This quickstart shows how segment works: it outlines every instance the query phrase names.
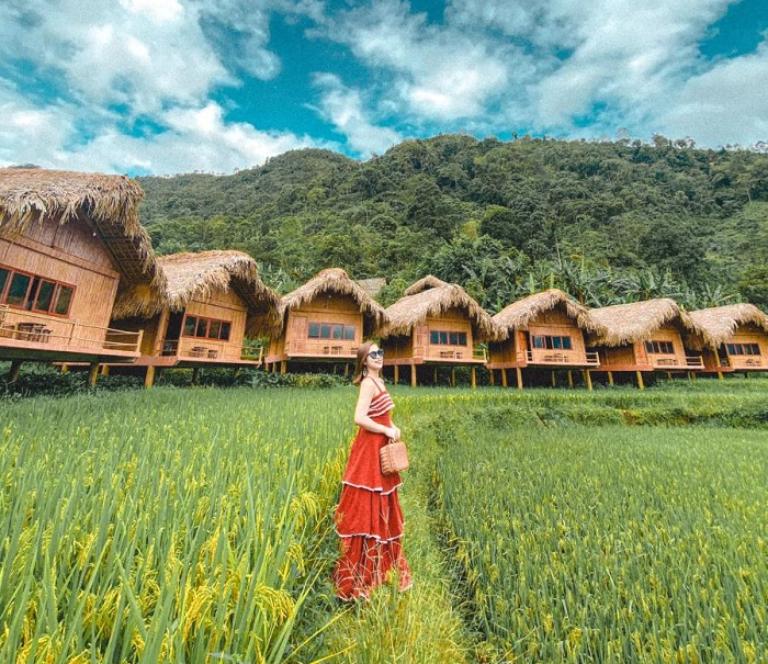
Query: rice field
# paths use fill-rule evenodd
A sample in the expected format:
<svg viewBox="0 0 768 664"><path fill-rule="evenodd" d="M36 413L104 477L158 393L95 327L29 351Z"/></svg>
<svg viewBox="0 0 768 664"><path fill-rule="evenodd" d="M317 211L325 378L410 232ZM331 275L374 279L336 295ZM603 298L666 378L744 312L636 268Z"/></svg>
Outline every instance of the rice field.
<svg viewBox="0 0 768 664"><path fill-rule="evenodd" d="M768 589L767 550L768 380L670 385L641 393L634 390L485 390L393 388L397 417L411 448L412 466L401 494L408 524L405 548L416 577L415 589L401 597L384 587L366 606L338 606L328 577L338 550L331 518L351 437L354 388L310 389L159 389L0 401L0 662L235 662L708 661L762 661L766 658Z"/></svg>

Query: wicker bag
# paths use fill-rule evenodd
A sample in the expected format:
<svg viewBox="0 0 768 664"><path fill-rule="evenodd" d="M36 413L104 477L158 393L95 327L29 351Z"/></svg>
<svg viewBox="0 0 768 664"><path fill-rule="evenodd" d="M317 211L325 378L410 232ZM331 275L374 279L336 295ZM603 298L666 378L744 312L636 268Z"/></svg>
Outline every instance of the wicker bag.
<svg viewBox="0 0 768 664"><path fill-rule="evenodd" d="M386 475L407 470L409 466L406 445L400 440L389 439L387 444L380 448L380 457L382 473Z"/></svg>

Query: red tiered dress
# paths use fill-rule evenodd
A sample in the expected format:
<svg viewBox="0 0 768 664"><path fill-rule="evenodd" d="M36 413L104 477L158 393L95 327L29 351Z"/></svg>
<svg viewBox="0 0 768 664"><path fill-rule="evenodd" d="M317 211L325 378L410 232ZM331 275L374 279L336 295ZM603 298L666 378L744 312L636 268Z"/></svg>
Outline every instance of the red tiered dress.
<svg viewBox="0 0 768 664"><path fill-rule="evenodd" d="M402 483L398 473L383 475L381 471L379 449L388 442L385 435L371 432L360 427L352 446L343 479L340 500L335 513L336 532L341 539L341 555L333 574L337 596L345 601L363 597L368 598L370 590L382 583L390 570L395 569L399 572L399 590L406 590L412 586L411 574L401 546L404 522L396 491ZM378 423L391 426L390 412L395 406L386 389L380 389L371 401L367 415Z"/></svg>

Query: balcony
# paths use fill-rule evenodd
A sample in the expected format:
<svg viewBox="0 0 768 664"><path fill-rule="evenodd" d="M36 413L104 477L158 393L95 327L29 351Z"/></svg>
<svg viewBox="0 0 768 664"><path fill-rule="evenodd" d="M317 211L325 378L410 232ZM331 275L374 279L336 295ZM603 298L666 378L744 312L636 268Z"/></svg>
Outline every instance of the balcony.
<svg viewBox="0 0 768 664"><path fill-rule="evenodd" d="M325 358L332 359L336 358L350 360L356 359L358 343L351 340L346 341L333 339L292 339L286 345L286 353L289 358L302 358L300 357L323 359Z"/></svg>
<svg viewBox="0 0 768 664"><path fill-rule="evenodd" d="M261 364L263 359L263 346L259 344L252 344L246 343L240 344L202 338L186 337L179 340L164 340L161 357L178 360L189 360L195 363L204 363L208 362L216 364L238 363L246 363Z"/></svg>
<svg viewBox="0 0 768 664"><path fill-rule="evenodd" d="M413 351L413 358L429 362L468 363L485 363L487 360L487 351L481 347L470 349L466 347L446 347L442 345L430 345L425 346L415 345Z"/></svg>
<svg viewBox="0 0 768 664"><path fill-rule="evenodd" d="M695 370L704 368L704 360L702 356L686 356L682 359L676 356L662 357L650 356L652 367L667 370Z"/></svg>
<svg viewBox="0 0 768 664"><path fill-rule="evenodd" d="M0 352L4 356L22 359L73 359L105 359L129 361L138 357L143 333L85 324L78 321L52 315L24 310L2 305L0 309Z"/></svg>
<svg viewBox="0 0 768 664"><path fill-rule="evenodd" d="M518 361L523 361L530 365L559 366L590 367L596 367L600 365L599 356L597 352L588 352L582 353L571 351L565 351L537 349L522 351L518 355Z"/></svg>

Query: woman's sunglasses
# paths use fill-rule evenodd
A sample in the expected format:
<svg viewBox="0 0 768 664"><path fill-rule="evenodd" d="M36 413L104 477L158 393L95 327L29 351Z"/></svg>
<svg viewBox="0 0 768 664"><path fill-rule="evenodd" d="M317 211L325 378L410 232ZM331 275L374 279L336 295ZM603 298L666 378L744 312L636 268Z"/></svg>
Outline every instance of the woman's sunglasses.
<svg viewBox="0 0 768 664"><path fill-rule="evenodd" d="M368 353L368 356L372 358L373 359L380 359L384 357L384 351L380 349L379 350L375 350Z"/></svg>

